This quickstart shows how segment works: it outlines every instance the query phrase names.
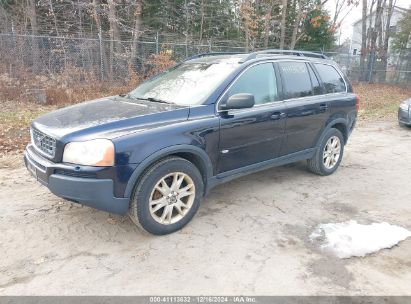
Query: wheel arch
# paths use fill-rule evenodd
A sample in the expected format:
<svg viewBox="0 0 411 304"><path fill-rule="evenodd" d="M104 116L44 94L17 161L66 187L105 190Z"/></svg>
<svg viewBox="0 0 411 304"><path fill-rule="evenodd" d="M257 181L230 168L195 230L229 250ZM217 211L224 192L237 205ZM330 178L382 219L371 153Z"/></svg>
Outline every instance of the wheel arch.
<svg viewBox="0 0 411 304"><path fill-rule="evenodd" d="M344 144L346 144L348 140L349 133L348 132L348 123L346 119L344 118L336 118L329 121L326 126L321 133L317 141L316 147L317 145L317 148L321 141L321 139L324 133L328 130L332 128L334 128L338 130L342 133L344 140Z"/></svg>
<svg viewBox="0 0 411 304"><path fill-rule="evenodd" d="M330 125L330 128L334 128L338 130L342 133L344 140L344 144L347 143L348 139L348 130L346 122L335 122Z"/></svg>
<svg viewBox="0 0 411 304"><path fill-rule="evenodd" d="M204 185L204 189L208 188L207 187L207 180L212 176L213 172L213 168L212 163L209 157L204 150L198 147L189 145L182 145L171 146L157 151L146 158L139 164L132 174L128 182L125 190L124 197L130 198L135 185L145 170L158 161L167 157L172 156L177 156L185 159L193 163L197 167L201 174L203 179Z"/></svg>

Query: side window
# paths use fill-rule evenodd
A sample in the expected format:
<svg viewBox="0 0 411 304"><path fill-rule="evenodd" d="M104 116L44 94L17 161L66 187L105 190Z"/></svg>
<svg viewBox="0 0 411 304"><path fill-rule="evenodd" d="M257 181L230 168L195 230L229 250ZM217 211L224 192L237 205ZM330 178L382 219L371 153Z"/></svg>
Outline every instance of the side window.
<svg viewBox="0 0 411 304"><path fill-rule="evenodd" d="M311 80L314 93L314 95L318 95L322 94L321 86L320 85L316 75L315 74L310 65L307 64L308 69Z"/></svg>
<svg viewBox="0 0 411 304"><path fill-rule="evenodd" d="M315 64L315 68L316 68L320 76L325 88L326 93L332 93L345 92L346 90L345 82L335 68L329 65L319 64Z"/></svg>
<svg viewBox="0 0 411 304"><path fill-rule="evenodd" d="M245 71L235 82L228 91L225 96L225 100L231 96L236 94L243 93L253 94L255 99L255 104L262 104L270 102L279 100L278 95L277 84L275 72L272 63L263 63L252 67Z"/></svg>
<svg viewBox="0 0 411 304"><path fill-rule="evenodd" d="M278 65L282 73L284 90L285 92L286 98L295 98L309 96L313 94L311 82L308 70L306 64L303 62L293 62L279 62Z"/></svg>

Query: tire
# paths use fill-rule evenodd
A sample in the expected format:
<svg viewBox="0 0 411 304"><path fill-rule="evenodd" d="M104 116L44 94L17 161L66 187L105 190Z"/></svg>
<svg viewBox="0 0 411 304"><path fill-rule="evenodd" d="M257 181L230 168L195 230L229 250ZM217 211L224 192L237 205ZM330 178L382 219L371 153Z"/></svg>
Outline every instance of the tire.
<svg viewBox="0 0 411 304"><path fill-rule="evenodd" d="M308 170L318 175L325 176L330 175L335 172L338 168L343 157L344 147L344 138L341 132L335 128L331 128L325 132L322 136L320 140L320 144L315 154L311 159L307 160ZM329 144L333 145L337 140L338 139L340 150L339 148L338 159L336 156L337 149L333 149L329 150L330 146L326 146ZM331 162L327 163L328 157L323 157L326 152L328 156L332 156L330 161Z"/></svg>
<svg viewBox="0 0 411 304"><path fill-rule="evenodd" d="M155 163L146 170L135 186L131 199L129 215L133 222L148 232L157 235L165 235L176 231L182 228L193 218L199 207L203 192L204 187L202 177L196 166L187 160L179 157L167 157Z"/></svg>

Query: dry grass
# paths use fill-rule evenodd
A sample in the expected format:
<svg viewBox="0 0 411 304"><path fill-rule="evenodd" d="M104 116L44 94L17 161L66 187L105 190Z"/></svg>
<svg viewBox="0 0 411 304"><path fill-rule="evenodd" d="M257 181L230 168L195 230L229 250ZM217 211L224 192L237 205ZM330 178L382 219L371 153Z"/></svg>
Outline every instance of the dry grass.
<svg viewBox="0 0 411 304"><path fill-rule="evenodd" d="M40 115L56 109L58 106L41 106L33 103L23 102L8 101L6 102L1 102L0 105L2 109L0 113L0 154L16 152L22 151L30 140L29 130L29 126L32 121Z"/></svg>
<svg viewBox="0 0 411 304"><path fill-rule="evenodd" d="M359 116L360 120L379 120L396 119L398 109L400 102L411 97L411 88L406 88L385 84L356 84L354 87L354 91L360 98L360 109Z"/></svg>

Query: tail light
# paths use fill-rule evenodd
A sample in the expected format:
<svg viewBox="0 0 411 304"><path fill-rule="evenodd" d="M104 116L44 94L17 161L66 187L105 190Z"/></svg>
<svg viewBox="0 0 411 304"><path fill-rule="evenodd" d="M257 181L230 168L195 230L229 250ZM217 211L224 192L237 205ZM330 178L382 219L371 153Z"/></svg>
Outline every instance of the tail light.
<svg viewBox="0 0 411 304"><path fill-rule="evenodd" d="M360 99L358 95L356 97L356 107L357 113L359 111L360 107Z"/></svg>

